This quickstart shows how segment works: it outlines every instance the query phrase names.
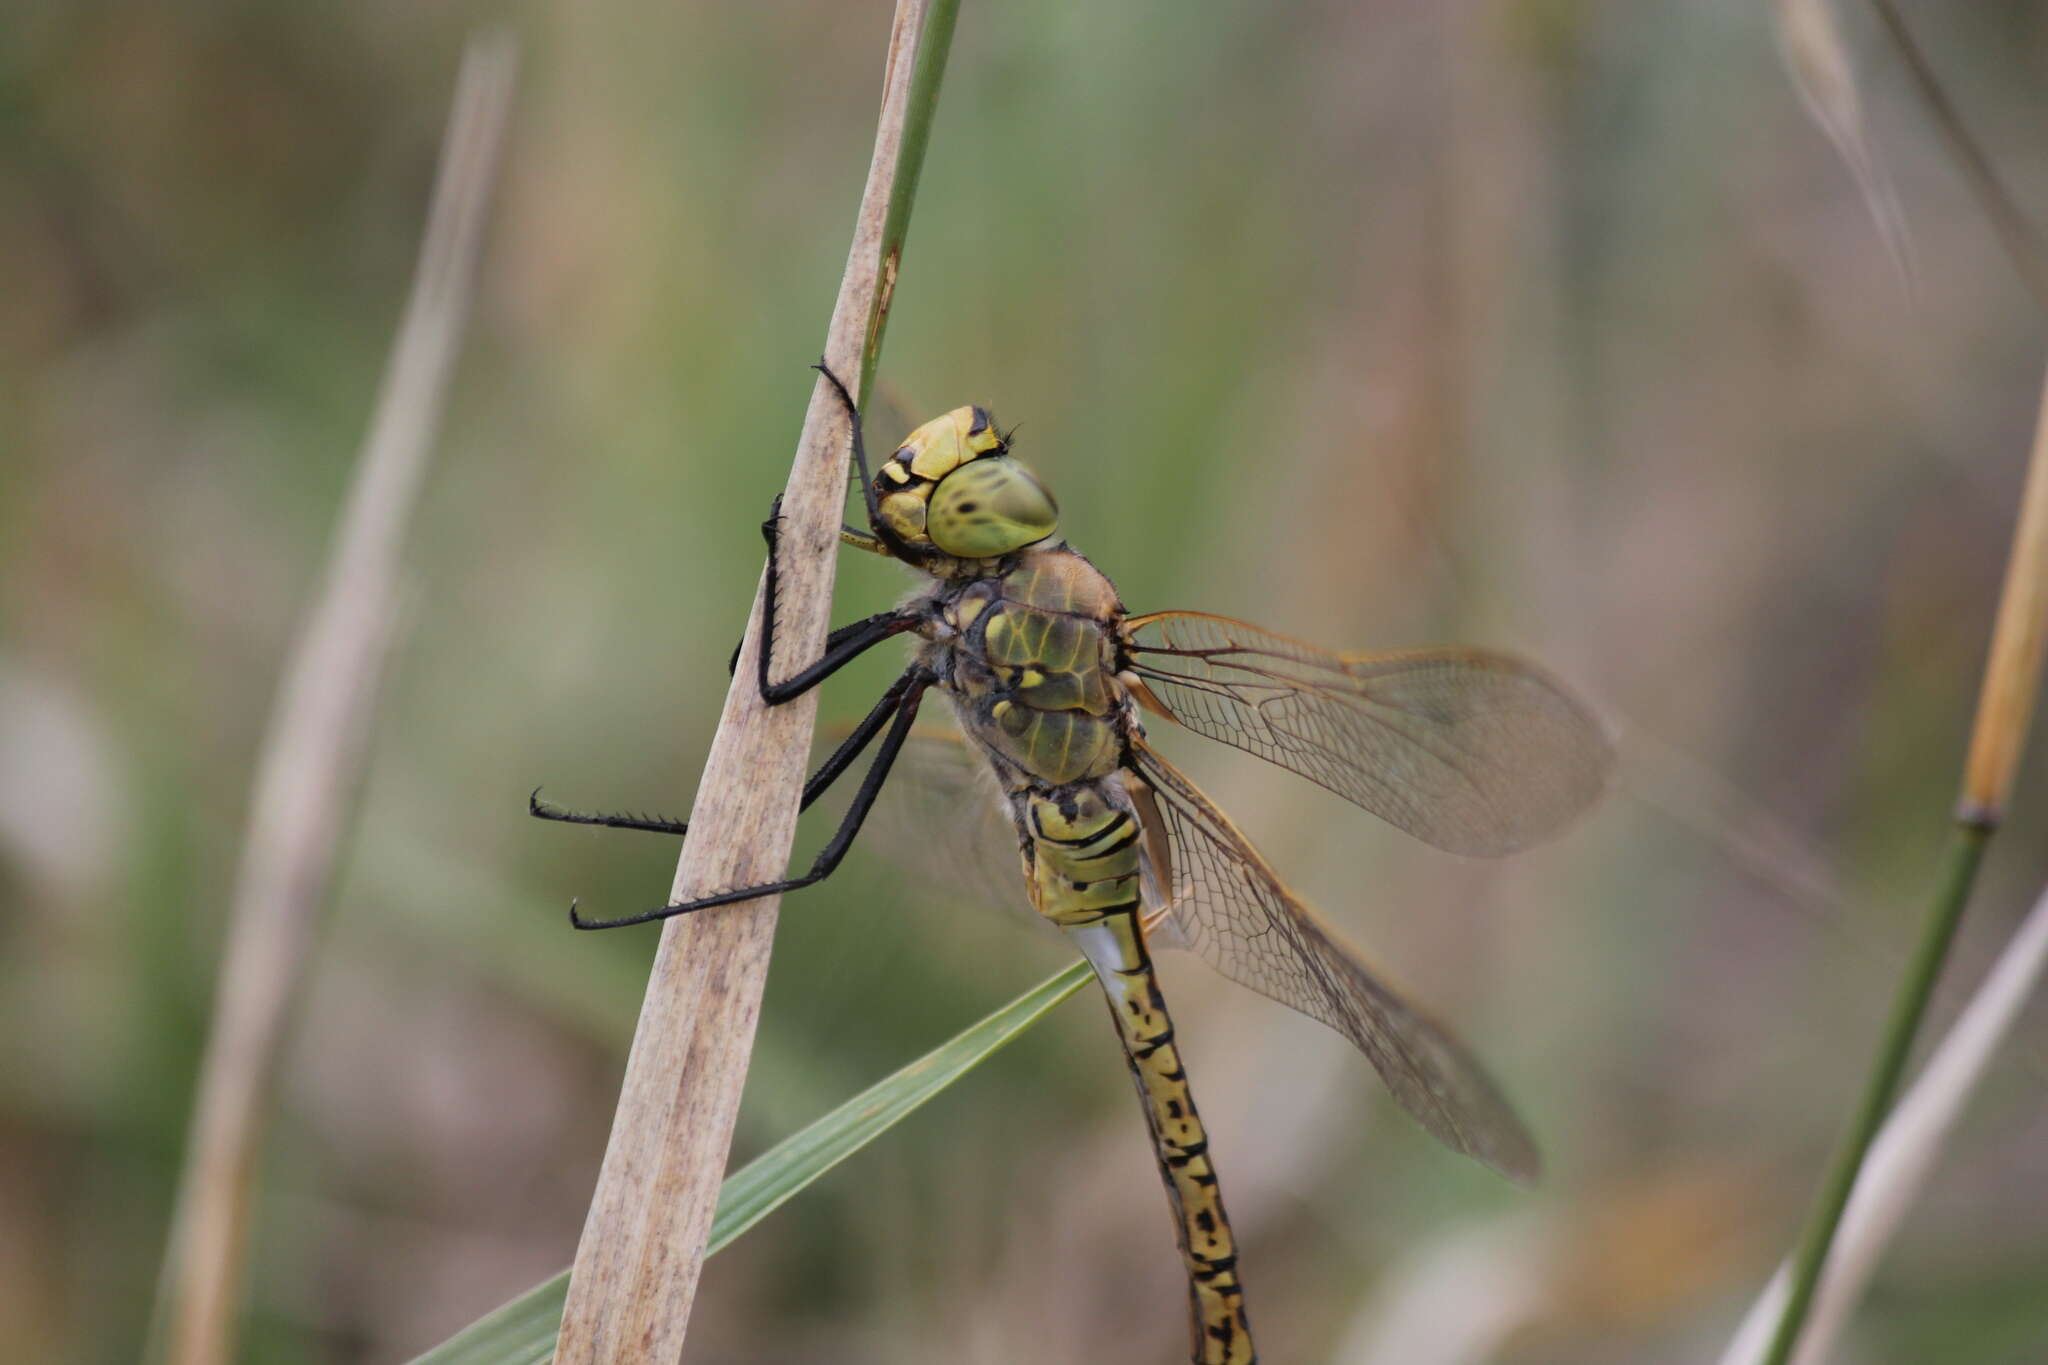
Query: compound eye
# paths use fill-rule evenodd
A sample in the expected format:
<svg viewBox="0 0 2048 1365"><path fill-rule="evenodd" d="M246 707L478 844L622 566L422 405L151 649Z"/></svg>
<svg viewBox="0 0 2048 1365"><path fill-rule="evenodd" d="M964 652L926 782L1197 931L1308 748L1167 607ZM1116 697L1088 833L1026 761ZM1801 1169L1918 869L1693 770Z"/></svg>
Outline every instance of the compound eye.
<svg viewBox="0 0 2048 1365"><path fill-rule="evenodd" d="M1054 500L1028 469L1014 459L1005 456L976 459L949 474L933 489L925 528L931 541L946 554L969 559L1000 557L1050 536L1057 527L1058 513Z"/></svg>

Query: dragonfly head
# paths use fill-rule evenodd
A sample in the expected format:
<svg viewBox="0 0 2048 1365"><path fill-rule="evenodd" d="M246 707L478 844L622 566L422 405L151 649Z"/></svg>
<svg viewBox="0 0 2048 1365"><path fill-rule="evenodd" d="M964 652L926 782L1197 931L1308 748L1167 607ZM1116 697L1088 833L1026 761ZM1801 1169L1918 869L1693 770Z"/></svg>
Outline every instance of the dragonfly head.
<svg viewBox="0 0 2048 1365"><path fill-rule="evenodd" d="M928 422L914 431L876 473L874 488L882 521L907 544L961 559L996 558L1051 536L1057 528L1058 510L1050 494L1027 467L1010 455L1008 439L996 429L986 408L967 405Z"/></svg>

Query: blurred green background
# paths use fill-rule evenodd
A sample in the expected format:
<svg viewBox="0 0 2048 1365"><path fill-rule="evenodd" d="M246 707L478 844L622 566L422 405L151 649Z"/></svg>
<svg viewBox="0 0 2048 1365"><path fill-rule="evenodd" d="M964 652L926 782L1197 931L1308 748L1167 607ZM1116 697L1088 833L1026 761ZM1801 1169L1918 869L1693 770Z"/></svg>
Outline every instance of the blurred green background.
<svg viewBox="0 0 2048 1365"><path fill-rule="evenodd" d="M1934 872L2038 398L2041 325L1860 6L1845 5L1869 121L1911 231L1906 272L1786 79L1766 5L1539 1L1009 6L968 2L960 23L889 337L874 439L965 400L992 404L1134 610L1203 607L1351 648L1459 639L1537 654L1603 708L1624 742L1621 789L1562 841L1500 865L1439 856L1231 750L1167 741L1277 862L1468 1035L1542 1136L1550 1174L1526 1193L1429 1144L1339 1038L1174 956L1166 976L1243 1243L1252 1314L1273 1362L1645 1362L1710 1360L1791 1234L1856 1085ZM655 934L572 935L566 902L619 913L658 901L674 864L665 841L529 822L530 787L577 805L686 811L760 561L759 516L785 475L869 155L888 5L265 5L17 5L0 44L0 1360L128 1361L140 1346L258 748L282 657L314 588L406 286L461 42L477 22L507 21L524 44L524 75L469 343L410 558L411 607L344 881L297 1029L265 1164L249 1361L403 1360L571 1259ZM1183 1291L1154 1171L1109 1028L1078 1002L713 1262L698 1299L691 1362L1183 1360ZM1065 962L1059 941L889 860L879 846L786 907L738 1143L750 1155ZM2048 1054L2037 1009L1971 1109L1878 1281L1846 1360L2021 1362L2048 1351ZM1906 9L2021 201L2048 205L2048 30L2036 5L1936 6ZM2048 872L2043 763L2032 762L1983 883L1936 1021L1943 1023ZM890 565L847 563L836 619L877 611L905 587ZM878 658L828 687L824 720L857 717L895 663ZM1496 1315L1517 1324L1486 1357L1445 1350Z"/></svg>

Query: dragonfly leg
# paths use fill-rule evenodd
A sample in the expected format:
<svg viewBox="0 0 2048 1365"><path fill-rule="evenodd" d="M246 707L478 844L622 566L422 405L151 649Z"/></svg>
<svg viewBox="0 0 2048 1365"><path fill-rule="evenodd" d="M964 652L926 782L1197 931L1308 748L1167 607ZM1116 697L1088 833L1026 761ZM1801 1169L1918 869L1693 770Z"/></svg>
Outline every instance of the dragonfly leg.
<svg viewBox="0 0 2048 1365"><path fill-rule="evenodd" d="M893 554L879 538L852 525L843 523L840 534L841 543L879 556L894 558Z"/></svg>
<svg viewBox="0 0 2048 1365"><path fill-rule="evenodd" d="M866 619L836 628L828 635L825 645L825 652L829 653L857 632L870 627L875 618ZM735 674L739 657L745 643L744 637L735 644L728 662L728 676Z"/></svg>
<svg viewBox="0 0 2048 1365"><path fill-rule="evenodd" d="M915 668L901 677L892 691L901 691L894 699L884 698L894 708L894 719L837 830L803 876L715 893L693 900L665 905L634 915L608 920L584 920L572 901L569 919L577 929L604 929L644 923L705 909L800 889L824 880L836 869L857 836L914 725L922 695L935 679L929 671ZM851 739L820 770L820 775L837 763L827 782L852 762ZM869 719L886 712L879 705Z"/></svg>
<svg viewBox="0 0 2048 1365"><path fill-rule="evenodd" d="M849 389L822 358L813 368L821 373L833 388L847 412L851 429L851 454L858 474L864 506L868 518L871 536L859 538L844 537L851 543L913 563L928 557L929 549L909 544L880 518L878 499L865 453L863 423L859 409Z"/></svg>
<svg viewBox="0 0 2048 1365"><path fill-rule="evenodd" d="M907 674L892 683L874 707L807 780L799 809L807 809L829 788L891 718L913 676ZM545 820L665 834L679 837L687 834L689 823L644 815L579 812L540 800L538 787L529 797L529 814Z"/></svg>
<svg viewBox="0 0 2048 1365"><path fill-rule="evenodd" d="M782 704L810 690L864 651L915 626L923 618L919 612L900 610L885 611L833 631L819 659L783 681L772 681L769 675L776 634L779 579L779 496L762 528L768 549L762 604L762 642L757 658L759 691L764 701L771 705Z"/></svg>
<svg viewBox="0 0 2048 1365"><path fill-rule="evenodd" d="M831 368L822 356L820 361L812 367L826 379L836 393L847 413L851 431L851 454L859 477L863 498L871 527L880 532L878 501L873 488L872 477L865 455L862 418L858 406L849 389Z"/></svg>
<svg viewBox="0 0 2048 1365"><path fill-rule="evenodd" d="M539 795L541 788L536 787L529 797L529 814L539 819L562 822L650 832L680 836L687 833L688 823L640 814L580 812L542 801Z"/></svg>

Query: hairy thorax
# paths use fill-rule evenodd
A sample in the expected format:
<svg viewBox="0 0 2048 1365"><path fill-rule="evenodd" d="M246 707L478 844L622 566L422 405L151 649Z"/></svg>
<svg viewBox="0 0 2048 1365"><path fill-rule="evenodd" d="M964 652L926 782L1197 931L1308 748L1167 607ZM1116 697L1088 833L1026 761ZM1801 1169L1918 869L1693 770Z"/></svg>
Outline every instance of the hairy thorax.
<svg viewBox="0 0 2048 1365"><path fill-rule="evenodd" d="M953 699L963 730L995 756L1009 786L1056 786L1105 777L1120 766L1130 703L1117 679L1114 628L1123 610L1112 583L1081 555L1061 545L1022 552L1005 572L943 586L934 600L936 619L923 655Z"/></svg>

